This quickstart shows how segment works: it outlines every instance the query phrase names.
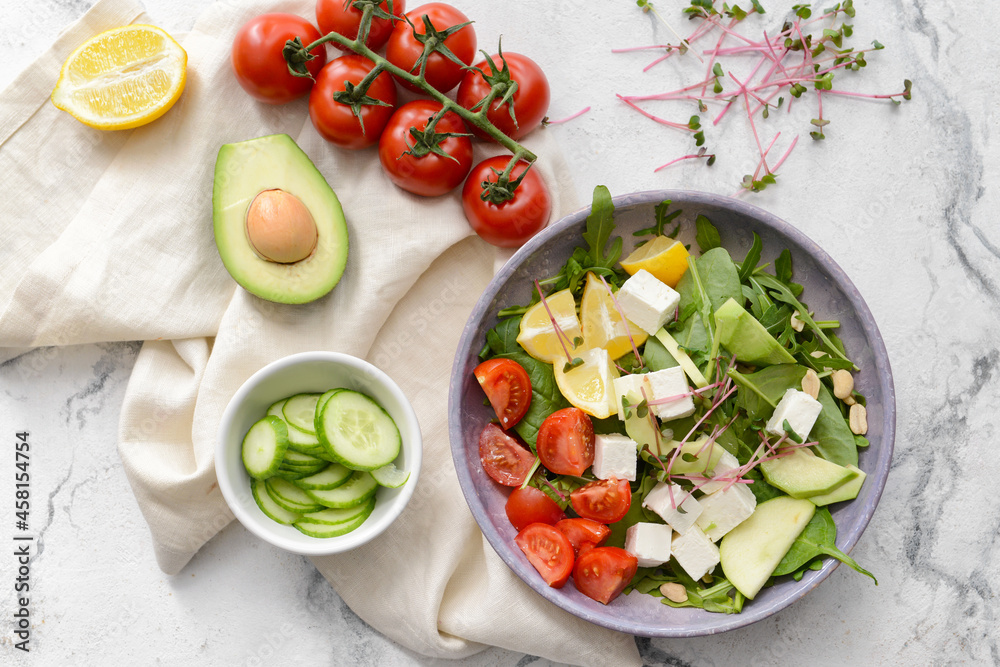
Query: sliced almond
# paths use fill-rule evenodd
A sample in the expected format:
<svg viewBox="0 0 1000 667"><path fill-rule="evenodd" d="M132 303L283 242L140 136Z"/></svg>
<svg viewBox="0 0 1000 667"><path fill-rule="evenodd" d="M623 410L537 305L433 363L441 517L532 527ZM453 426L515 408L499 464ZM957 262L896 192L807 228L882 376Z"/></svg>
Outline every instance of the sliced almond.
<svg viewBox="0 0 1000 667"><path fill-rule="evenodd" d="M682 584L674 582L668 582L661 585L659 590L667 599L676 603L682 603L688 601L688 595L686 589Z"/></svg>
<svg viewBox="0 0 1000 667"><path fill-rule="evenodd" d="M790 324L793 329L797 332L801 332L804 330L805 324L801 319L799 319L800 312L796 309L793 312L790 318Z"/></svg>
<svg viewBox="0 0 1000 667"><path fill-rule="evenodd" d="M857 435L865 435L868 429L866 408L860 404L857 403L851 406L849 414L849 425L852 432Z"/></svg>
<svg viewBox="0 0 1000 667"><path fill-rule="evenodd" d="M822 358L827 356L827 353L823 351L819 350L816 350L812 352L811 351L810 356L814 358Z"/></svg>
<svg viewBox="0 0 1000 667"><path fill-rule="evenodd" d="M854 387L854 382L853 377L849 371L842 369L835 371L830 375L833 383L834 395L840 399L844 399L852 394Z"/></svg>
<svg viewBox="0 0 1000 667"><path fill-rule="evenodd" d="M812 369L808 369L803 378L801 383L802 391L817 400L818 398L821 382L816 372Z"/></svg>

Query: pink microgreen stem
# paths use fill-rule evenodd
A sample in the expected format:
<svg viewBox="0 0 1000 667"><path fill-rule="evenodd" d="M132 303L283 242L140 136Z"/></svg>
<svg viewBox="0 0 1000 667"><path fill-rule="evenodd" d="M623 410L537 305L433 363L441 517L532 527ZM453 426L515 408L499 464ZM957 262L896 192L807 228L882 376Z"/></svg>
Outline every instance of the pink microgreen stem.
<svg viewBox="0 0 1000 667"><path fill-rule="evenodd" d="M600 279L607 291L617 312L620 316L632 349L639 364L640 369L644 367L642 358L638 351L637 347L628 324L628 321L610 286L602 275Z"/></svg>
<svg viewBox="0 0 1000 667"><path fill-rule="evenodd" d="M753 175L753 180L757 180L761 166L766 166L765 161L767 155L770 151L781 134L780 130L772 140L765 151L763 153L755 171Z"/></svg>
<svg viewBox="0 0 1000 667"><path fill-rule="evenodd" d="M546 311L552 324L558 340L566 355L569 362L573 363L573 358L566 345L567 342L571 342L558 324L552 312L542 291L537 278L534 283L542 304Z"/></svg>
<svg viewBox="0 0 1000 667"><path fill-rule="evenodd" d="M706 158L710 159L716 156L715 154L701 153L696 154L691 154L676 158L654 169L654 173L658 172L672 165L685 160L691 159Z"/></svg>
<svg viewBox="0 0 1000 667"><path fill-rule="evenodd" d="M610 51L613 53L623 53L646 50L667 49L679 49L681 46L669 44L660 44L656 45L652 45L632 47L617 48Z"/></svg>
<svg viewBox="0 0 1000 667"><path fill-rule="evenodd" d="M563 502L568 501L565 495L547 479L543 475L541 478L544 483L548 486L550 490L558 496Z"/></svg>
<svg viewBox="0 0 1000 667"><path fill-rule="evenodd" d="M733 387L730 391L723 395L721 399L712 405L692 427L691 429L679 443L671 458L668 468L672 468L673 464L680 452L683 446L691 436L695 432L723 401L736 391L737 387Z"/></svg>
<svg viewBox="0 0 1000 667"><path fill-rule="evenodd" d="M775 163L773 171L776 172L781 166L795 147L797 143L799 137L797 134L795 138L794 138L786 151L779 160Z"/></svg>
<svg viewBox="0 0 1000 667"><path fill-rule="evenodd" d="M615 95L621 100L644 116L658 123L677 129L688 132L696 132L688 124L670 121L664 119L654 115L642 109L621 95Z"/></svg>
<svg viewBox="0 0 1000 667"><path fill-rule="evenodd" d="M832 94L859 98L876 99L889 99L897 97L902 97L906 91L892 94L869 94L846 91L830 90L824 90L823 94Z"/></svg>
<svg viewBox="0 0 1000 667"><path fill-rule="evenodd" d="M546 120L545 123L547 125L552 125L564 123L575 119L590 111L592 107L588 106L571 115L561 119L553 120Z"/></svg>
<svg viewBox="0 0 1000 667"><path fill-rule="evenodd" d="M647 402L648 405L660 405L672 402L689 396L700 395L701 392L708 391L721 385L721 382L717 382L701 388L697 388L685 393L675 395L663 398L659 398Z"/></svg>

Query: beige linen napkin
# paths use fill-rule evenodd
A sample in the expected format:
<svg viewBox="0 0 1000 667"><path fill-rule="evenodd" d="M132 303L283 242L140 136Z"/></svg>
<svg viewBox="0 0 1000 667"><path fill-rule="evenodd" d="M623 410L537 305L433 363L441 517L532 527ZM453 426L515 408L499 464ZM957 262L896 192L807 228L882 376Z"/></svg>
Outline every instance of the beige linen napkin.
<svg viewBox="0 0 1000 667"><path fill-rule="evenodd" d="M77 45L102 30L147 18L133 0L101 0L0 96L0 174L6 186L0 241L0 345L7 356L29 347L120 340L144 340L122 407L118 451L150 531L157 560L165 573L178 573L201 546L232 519L216 484L212 451L220 414L241 383L260 367L281 356L302 350L336 350L367 358L393 376L414 404L424 435L424 468L414 496L402 517L383 536L349 554L313 559L350 607L374 627L409 648L429 656L461 658L492 644L565 662L585 664L640 664L633 638L585 623L545 601L509 571L480 533L462 497L450 456L446 412L448 380L456 344L470 309L491 276L498 253L471 234L456 196L420 199L394 188L383 175L374 151L350 152L332 148L311 128L304 99L279 108L258 104L240 90L230 71L229 50L236 29L251 16L273 10L311 16L311 2L220 2L208 9L182 43L189 55L187 89L173 110L153 124L129 132L105 133L83 126L47 102L62 62ZM310 305L288 306L262 301L236 287L219 260L210 227L213 167L219 145L281 131L292 135L340 196L349 223L351 247L346 274L332 294ZM564 166L546 131L531 141L561 216L576 206Z"/></svg>

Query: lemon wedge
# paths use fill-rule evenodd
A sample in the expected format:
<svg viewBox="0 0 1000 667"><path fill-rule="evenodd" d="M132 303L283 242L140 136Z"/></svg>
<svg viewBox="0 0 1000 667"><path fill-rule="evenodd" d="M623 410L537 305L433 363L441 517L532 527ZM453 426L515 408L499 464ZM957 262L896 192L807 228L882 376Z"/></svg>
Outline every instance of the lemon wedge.
<svg viewBox="0 0 1000 667"><path fill-rule="evenodd" d="M629 331L636 346L642 345L649 335L636 325L627 320L623 321L612 297L604 283L592 273L588 272L581 302L580 317L582 324L582 330L586 348L605 348L612 359L616 359L633 350L629 338Z"/></svg>
<svg viewBox="0 0 1000 667"><path fill-rule="evenodd" d="M185 87L187 55L183 48L162 29L151 25L130 25L105 31L87 41L73 52L64 64L51 98L56 107L67 112L89 127L105 130L128 129L149 123L164 114L177 100Z"/></svg>
<svg viewBox="0 0 1000 667"><path fill-rule="evenodd" d="M579 345L582 334L580 322L577 315L575 299L568 288L547 297L527 310L522 317L519 334L516 340L527 353L536 359L549 363L555 363L560 360L567 362L566 349L572 354ZM553 319L563 335L562 343L553 324Z"/></svg>
<svg viewBox="0 0 1000 667"><path fill-rule="evenodd" d="M594 348L581 351L575 356L583 361L577 366L567 369L567 363L557 361L553 367L556 383L563 396L574 406L599 419L605 419L617 413L613 380L618 377L619 373L606 350L599 348Z"/></svg>
<svg viewBox="0 0 1000 667"><path fill-rule="evenodd" d="M671 287L675 287L688 268L687 260L689 253L683 244L678 241L666 236L657 236L652 240L639 247L621 262L622 267L628 274L633 275L643 268L658 279Z"/></svg>

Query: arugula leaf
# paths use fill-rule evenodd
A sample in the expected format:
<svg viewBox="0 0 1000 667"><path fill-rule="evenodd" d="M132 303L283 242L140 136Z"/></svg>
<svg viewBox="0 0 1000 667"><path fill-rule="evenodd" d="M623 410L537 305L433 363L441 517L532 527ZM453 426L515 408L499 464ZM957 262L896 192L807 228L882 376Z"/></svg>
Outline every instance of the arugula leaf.
<svg viewBox="0 0 1000 667"><path fill-rule="evenodd" d="M679 209L672 212L668 212L672 202L671 200L665 200L654 207L655 222L652 227L641 229L633 233L634 236L652 235L657 236L665 235L675 239L680 227L679 222L670 233L665 233L666 225L674 220L684 212Z"/></svg>
<svg viewBox="0 0 1000 667"><path fill-rule="evenodd" d="M755 420L768 418L787 389L799 387L807 369L797 364L779 364L766 367L757 372L745 374L732 368L727 373L741 389L737 393L737 405L743 409L751 419Z"/></svg>
<svg viewBox="0 0 1000 667"><path fill-rule="evenodd" d="M753 272L760 260L763 247L763 242L758 234L754 232L751 247L748 251L742 263L740 264L739 275L740 282L746 282Z"/></svg>
<svg viewBox="0 0 1000 667"><path fill-rule="evenodd" d="M877 579L869 572L863 568L852 558L836 547L836 525L827 507L818 508L809 522L775 569L772 576L779 576L796 572L814 558L825 555L835 558L860 573L872 578L877 586Z"/></svg>
<svg viewBox="0 0 1000 667"><path fill-rule="evenodd" d="M717 229L706 216L699 214L696 219L696 241L702 253L721 246L721 238Z"/></svg>
<svg viewBox="0 0 1000 667"><path fill-rule="evenodd" d="M620 258L623 243L620 237L616 238L612 243L610 250L605 255L605 248L615 227L613 215L614 207L610 193L606 186L596 186L594 192L591 213L587 219L586 229L582 236L589 246L588 258L592 266L612 268Z"/></svg>

